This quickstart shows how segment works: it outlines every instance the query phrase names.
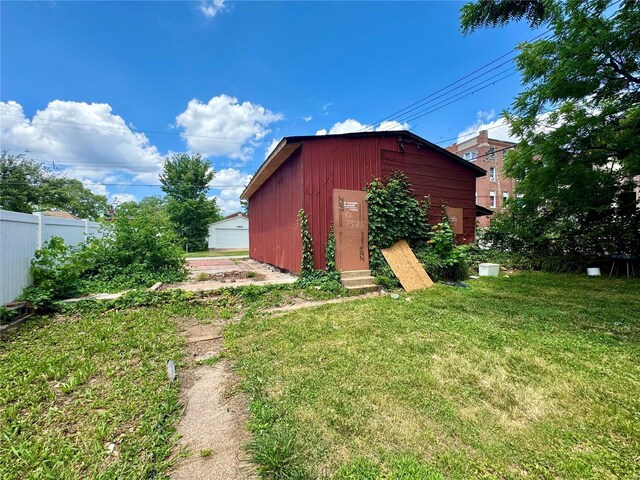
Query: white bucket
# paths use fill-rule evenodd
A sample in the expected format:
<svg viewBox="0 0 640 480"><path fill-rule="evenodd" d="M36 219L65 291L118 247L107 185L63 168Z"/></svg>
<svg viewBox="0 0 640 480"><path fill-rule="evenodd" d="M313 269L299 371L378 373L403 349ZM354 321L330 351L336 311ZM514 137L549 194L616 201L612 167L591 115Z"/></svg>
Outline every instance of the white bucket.
<svg viewBox="0 0 640 480"><path fill-rule="evenodd" d="M479 275L482 276L498 276L499 274L499 264L487 263L483 263L479 264Z"/></svg>
<svg viewBox="0 0 640 480"><path fill-rule="evenodd" d="M600 276L601 274L600 268L595 267L593 268L587 268L587 275L590 276Z"/></svg>

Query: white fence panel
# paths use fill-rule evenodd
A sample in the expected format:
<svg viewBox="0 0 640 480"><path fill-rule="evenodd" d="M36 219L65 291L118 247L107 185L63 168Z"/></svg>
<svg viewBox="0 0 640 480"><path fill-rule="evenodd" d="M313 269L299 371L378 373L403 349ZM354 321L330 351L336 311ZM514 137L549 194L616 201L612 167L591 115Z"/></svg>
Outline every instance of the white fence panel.
<svg viewBox="0 0 640 480"><path fill-rule="evenodd" d="M30 284L29 265L38 247L38 219L35 215L0 210L0 305L10 302L22 293L23 289Z"/></svg>
<svg viewBox="0 0 640 480"><path fill-rule="evenodd" d="M77 245L85 240L88 234L97 237L102 236L102 229L100 223L83 220L76 220L45 216L41 214L29 214L0 210L0 306L12 301L21 294L24 288L30 284L31 280L29 273L30 265L36 250L52 237L57 236L62 237L67 245Z"/></svg>
<svg viewBox="0 0 640 480"><path fill-rule="evenodd" d="M85 222L71 219L52 217L42 215L42 220L44 225L42 243L43 244L55 236L64 238L66 244L75 246L81 243L85 240L85 235L86 227Z"/></svg>

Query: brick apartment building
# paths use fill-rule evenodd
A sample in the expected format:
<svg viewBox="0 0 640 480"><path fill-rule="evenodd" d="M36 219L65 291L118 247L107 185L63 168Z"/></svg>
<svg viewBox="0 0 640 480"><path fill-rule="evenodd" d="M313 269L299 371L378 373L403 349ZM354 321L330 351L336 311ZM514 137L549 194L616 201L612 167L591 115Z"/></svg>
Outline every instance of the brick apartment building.
<svg viewBox="0 0 640 480"><path fill-rule="evenodd" d="M486 170L487 174L476 179L476 204L494 211L499 211L504 201L515 194L516 180L505 176L503 172L504 157L508 149L514 147L516 143L489 138L487 129L479 132L477 136L464 142L453 144L445 149ZM479 227L489 227L490 216L483 216L477 218Z"/></svg>

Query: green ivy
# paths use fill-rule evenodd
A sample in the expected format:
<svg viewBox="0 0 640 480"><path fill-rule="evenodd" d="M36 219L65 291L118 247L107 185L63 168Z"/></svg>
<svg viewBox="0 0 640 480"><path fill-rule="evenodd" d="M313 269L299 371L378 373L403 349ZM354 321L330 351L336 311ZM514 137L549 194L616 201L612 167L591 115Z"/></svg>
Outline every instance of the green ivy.
<svg viewBox="0 0 640 480"><path fill-rule="evenodd" d="M428 215L429 200L425 199L421 202L414 198L413 189L406 176L401 172L394 172L392 176L385 180L374 179L366 188L369 213L369 241L371 246L375 248L387 248L399 240L404 239L410 243L426 240L429 232Z"/></svg>
<svg viewBox="0 0 640 480"><path fill-rule="evenodd" d="M368 205L369 230L370 268L376 277L387 277L391 279L395 277L379 249L389 247L399 240L405 239L412 245L419 242L427 242L429 231L428 216L429 200L426 196L421 203L413 196L413 189L406 176L401 172L396 172L386 180L375 179L365 188Z"/></svg>
<svg viewBox="0 0 640 480"><path fill-rule="evenodd" d="M444 201L440 206L441 222L430 227L428 220L430 205L430 198L426 197L419 201L414 197L413 189L406 176L401 172L395 172L390 178L383 180L375 179L366 187L369 210L369 227L370 267L379 284L387 288L397 285L397 279L381 253L380 249L389 247L400 239L407 240L418 259L432 277L437 280L441 278L462 279L467 276L469 260L468 252L469 247L465 245L456 245L455 234L451 228Z"/></svg>
<svg viewBox="0 0 640 480"><path fill-rule="evenodd" d="M301 276L313 273L314 269L313 262L313 244L311 235L309 229L307 216L303 208L298 211L298 219L300 226L302 241Z"/></svg>
<svg viewBox="0 0 640 480"><path fill-rule="evenodd" d="M335 249L335 238L334 227L333 222L330 227L327 243L325 248L326 268L327 272L333 272L336 270Z"/></svg>

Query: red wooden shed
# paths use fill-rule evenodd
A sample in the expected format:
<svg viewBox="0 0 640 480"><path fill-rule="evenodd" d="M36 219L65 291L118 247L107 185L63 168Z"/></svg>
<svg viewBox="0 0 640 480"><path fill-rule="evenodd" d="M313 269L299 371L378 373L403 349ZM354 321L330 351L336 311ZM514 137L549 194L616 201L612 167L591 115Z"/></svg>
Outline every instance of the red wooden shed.
<svg viewBox="0 0 640 480"><path fill-rule="evenodd" d="M285 137L276 147L261 166L240 197L249 201L250 257L292 272L299 272L301 262L301 237L296 214L302 207L308 215L310 232L314 243L314 267L325 268L324 252L332 217L332 194L334 188L356 190L362 190L374 178L385 178L397 170L404 172L413 186L416 197L421 198L429 194L433 207L430 213L430 223L437 223L440 219L439 205L442 200L449 206L463 209L463 234L458 236L458 242L470 242L474 240L476 211L475 198L476 177L486 175L483 169L408 131L354 133L337 135Z"/></svg>

